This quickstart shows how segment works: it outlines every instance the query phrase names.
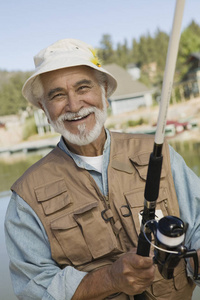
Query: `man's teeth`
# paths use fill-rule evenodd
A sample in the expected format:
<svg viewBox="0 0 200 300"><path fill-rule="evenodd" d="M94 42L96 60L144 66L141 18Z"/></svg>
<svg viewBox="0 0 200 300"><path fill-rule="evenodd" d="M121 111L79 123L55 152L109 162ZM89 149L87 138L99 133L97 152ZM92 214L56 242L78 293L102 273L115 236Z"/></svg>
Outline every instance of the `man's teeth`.
<svg viewBox="0 0 200 300"><path fill-rule="evenodd" d="M71 121L75 121L80 120L87 117L89 114L87 115L74 117L72 120L71 118Z"/></svg>
<svg viewBox="0 0 200 300"><path fill-rule="evenodd" d="M74 121L82 119L84 117L76 117L73 119L71 120L76 120Z"/></svg>

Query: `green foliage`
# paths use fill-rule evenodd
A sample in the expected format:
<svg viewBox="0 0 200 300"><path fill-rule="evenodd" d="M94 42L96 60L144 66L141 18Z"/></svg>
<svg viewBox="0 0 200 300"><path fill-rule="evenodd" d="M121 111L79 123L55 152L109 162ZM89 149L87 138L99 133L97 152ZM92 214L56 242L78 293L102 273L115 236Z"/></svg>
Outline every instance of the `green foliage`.
<svg viewBox="0 0 200 300"><path fill-rule="evenodd" d="M188 58L191 53L200 52L200 26L196 23L193 20L190 25L184 30L181 36L179 50L178 60L177 65L180 71L180 78L184 76L186 72L190 69L191 65L187 63L188 59Z"/></svg>
<svg viewBox="0 0 200 300"><path fill-rule="evenodd" d="M146 121L148 120L143 119L145 118L141 118L137 120L130 119L132 120L128 120L122 124L122 128L127 129L125 128L138 126L149 123Z"/></svg>
<svg viewBox="0 0 200 300"><path fill-rule="evenodd" d="M180 102L181 102L181 98L180 89L179 87L175 87L174 90L174 95L177 103ZM172 99L171 100L172 102Z"/></svg>
<svg viewBox="0 0 200 300"><path fill-rule="evenodd" d="M0 170L1 168L0 177L0 192L10 190L11 185L32 165L40 159L42 158L42 155L21 155L16 157L13 153L13 157L11 154L8 159L4 158L0 158Z"/></svg>
<svg viewBox="0 0 200 300"><path fill-rule="evenodd" d="M118 123L114 123L114 122L107 125L106 124L106 128L110 129L114 129L118 128L118 127L120 123L120 128L127 129L129 127L133 127L145 124L148 124L148 121L143 118L139 118L141 119L135 120L131 119L126 121L122 123L116 122Z"/></svg>
<svg viewBox="0 0 200 300"><path fill-rule="evenodd" d="M165 67L166 61L167 52L169 40L169 36L166 33L162 32L158 29L154 40L154 46L156 50L155 51L155 60L157 64L158 70L162 72L163 72Z"/></svg>
<svg viewBox="0 0 200 300"><path fill-rule="evenodd" d="M130 50L128 48L127 42L125 39L124 44L118 43L117 45L116 54L115 52L116 60L117 64L118 64L124 68L126 68L127 64L131 62L130 57Z"/></svg>
<svg viewBox="0 0 200 300"><path fill-rule="evenodd" d="M161 88L166 61L167 50L169 41L169 36L164 32L163 32L158 29L153 37L149 34L140 36L139 40L133 39L130 47L129 48L126 38L122 43L118 42L117 46L114 47L111 36L108 34L104 34L100 42L100 46L98 50L98 55L102 64L116 63L126 69L129 64L134 64L140 67L141 71L141 76L140 81L149 86L154 86L158 90ZM17 114L27 108L27 102L22 96L21 91L24 81L32 74L28 73L18 72L10 73L6 71L0 71L0 116L2 115ZM183 31L181 36L175 78L175 82L183 79L185 74L193 67L188 61L189 55L192 53L200 51L200 26L196 23L193 20L190 25ZM151 70L154 64L156 70Z"/></svg>
<svg viewBox="0 0 200 300"><path fill-rule="evenodd" d="M103 34L102 40L100 42L101 47L100 48L98 51L98 55L101 61L105 64L113 63L115 60L115 51L113 49L112 40L110 35L106 34L104 36Z"/></svg>
<svg viewBox="0 0 200 300"><path fill-rule="evenodd" d="M127 123L128 128L129 127L133 127L145 124L147 124L147 121L145 119L141 118L137 120L128 120Z"/></svg>
<svg viewBox="0 0 200 300"><path fill-rule="evenodd" d="M21 90L24 83L26 79L30 74L28 73L18 72L16 73L12 73L8 79L4 81L0 88L0 115L18 114L20 110L25 110L27 107L27 102L22 95Z"/></svg>
<svg viewBox="0 0 200 300"><path fill-rule="evenodd" d="M37 134L37 128L36 126L34 117L30 117L32 118L27 118L24 125L23 130L23 140L27 140L30 136Z"/></svg>
<svg viewBox="0 0 200 300"><path fill-rule="evenodd" d="M110 35L104 35L100 43L100 47L98 54L103 64L116 63L122 67L126 68L128 64L133 63L141 68L141 76L140 81L147 85L152 85L161 88L166 61L169 38L168 34L158 29L153 37L148 33L147 35L142 35L139 40L133 39L131 47L129 48L126 40L122 43L118 43L115 50ZM196 23L193 20L190 25L184 30L181 36L176 71L176 81L180 80L188 71L191 66L187 64L188 58L191 53L200 51L200 26ZM155 63L156 67L156 73L151 76L151 63Z"/></svg>

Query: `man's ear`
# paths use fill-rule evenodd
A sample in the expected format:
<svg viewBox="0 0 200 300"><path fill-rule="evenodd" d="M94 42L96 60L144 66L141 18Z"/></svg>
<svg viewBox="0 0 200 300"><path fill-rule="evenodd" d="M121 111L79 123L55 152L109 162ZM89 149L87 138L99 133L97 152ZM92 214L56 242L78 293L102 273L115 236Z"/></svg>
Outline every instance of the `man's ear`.
<svg viewBox="0 0 200 300"><path fill-rule="evenodd" d="M109 108L110 105L108 101L108 86L106 81L105 91L106 103L107 108Z"/></svg>
<svg viewBox="0 0 200 300"><path fill-rule="evenodd" d="M107 94L108 86L106 81L105 83L105 93L106 103L107 109L109 107L109 103L107 98Z"/></svg>
<svg viewBox="0 0 200 300"><path fill-rule="evenodd" d="M108 87L107 80L104 84L105 86L105 96L107 100L107 93Z"/></svg>
<svg viewBox="0 0 200 300"><path fill-rule="evenodd" d="M109 105L110 107L107 97L106 99L106 107L109 108Z"/></svg>
<svg viewBox="0 0 200 300"><path fill-rule="evenodd" d="M44 108L41 102L38 101L38 103L41 109L45 112Z"/></svg>
<svg viewBox="0 0 200 300"><path fill-rule="evenodd" d="M38 103L40 107L43 111L45 114L47 118L48 123L50 124L49 118L47 116L44 108L41 102L38 102Z"/></svg>

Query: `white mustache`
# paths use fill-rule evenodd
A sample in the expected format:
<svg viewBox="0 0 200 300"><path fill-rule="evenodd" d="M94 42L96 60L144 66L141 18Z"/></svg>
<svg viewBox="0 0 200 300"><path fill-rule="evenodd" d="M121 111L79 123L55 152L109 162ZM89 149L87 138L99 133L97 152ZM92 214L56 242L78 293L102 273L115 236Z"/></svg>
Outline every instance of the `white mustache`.
<svg viewBox="0 0 200 300"><path fill-rule="evenodd" d="M90 107L86 108L82 108L79 110L80 111L75 113L69 112L68 112L60 116L57 121L61 122L64 121L68 121L77 120L85 117L92 113L95 113L96 109L96 107Z"/></svg>

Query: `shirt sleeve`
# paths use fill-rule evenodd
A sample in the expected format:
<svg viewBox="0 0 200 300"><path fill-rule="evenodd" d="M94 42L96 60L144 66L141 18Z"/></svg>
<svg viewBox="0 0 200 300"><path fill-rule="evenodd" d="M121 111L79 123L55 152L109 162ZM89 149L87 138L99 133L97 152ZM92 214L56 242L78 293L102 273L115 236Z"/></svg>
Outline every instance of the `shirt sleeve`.
<svg viewBox="0 0 200 300"><path fill-rule="evenodd" d="M178 200L180 212L180 217L183 221L187 223L188 226L186 234L185 244L188 249L200 249L200 179L186 164L182 157L170 146L170 154L172 170L173 179L174 179L175 188ZM191 274L191 269L188 263L188 270L190 276ZM200 281L198 281L197 284L200 285Z"/></svg>
<svg viewBox="0 0 200 300"><path fill-rule="evenodd" d="M70 300L75 292L82 279L87 273L79 271L72 267L68 266L61 270L53 259L52 260L49 241L43 226L36 214L26 202L15 193L13 193L10 200L7 211L5 221L5 233L7 250L10 258L10 269L13 288L16 295L19 299L32 299L37 300L41 299L46 300Z"/></svg>

